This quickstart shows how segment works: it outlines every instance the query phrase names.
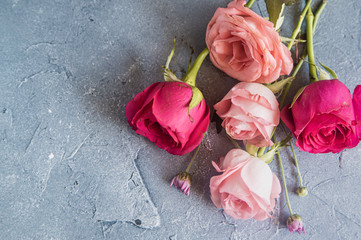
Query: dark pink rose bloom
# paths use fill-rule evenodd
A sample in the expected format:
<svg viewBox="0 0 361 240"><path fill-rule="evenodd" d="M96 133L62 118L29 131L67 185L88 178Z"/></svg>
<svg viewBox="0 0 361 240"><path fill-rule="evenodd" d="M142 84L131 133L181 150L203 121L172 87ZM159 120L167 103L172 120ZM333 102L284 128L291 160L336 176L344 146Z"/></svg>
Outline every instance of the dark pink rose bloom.
<svg viewBox="0 0 361 240"><path fill-rule="evenodd" d="M355 116L356 121L357 125L356 126L357 134L360 140L361 138L361 85L358 85L355 89L353 95L353 104Z"/></svg>
<svg viewBox="0 0 361 240"><path fill-rule="evenodd" d="M307 86L301 95L296 101L290 110L290 105L283 108L281 112L281 118L296 138L296 145L303 151L314 153L329 153L327 152L337 153L346 148L353 148L359 143L355 125L355 118L351 95L347 87L337 79L332 80L324 80L318 81Z"/></svg>
<svg viewBox="0 0 361 240"><path fill-rule="evenodd" d="M199 145L209 125L209 108L206 104L204 99L195 107L189 111L189 106L192 96L192 89L188 84L180 82L159 82L153 84L137 95L130 101L126 107L125 112L129 124L137 133L146 137L160 148L165 150L172 154L179 155L183 155L191 151Z"/></svg>

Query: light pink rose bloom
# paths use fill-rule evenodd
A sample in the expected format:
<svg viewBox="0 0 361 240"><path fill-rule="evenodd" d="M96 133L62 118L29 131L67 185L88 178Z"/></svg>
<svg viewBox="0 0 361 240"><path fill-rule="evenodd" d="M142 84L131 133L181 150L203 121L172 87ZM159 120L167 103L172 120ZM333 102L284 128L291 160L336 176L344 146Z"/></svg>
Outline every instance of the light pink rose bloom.
<svg viewBox="0 0 361 240"><path fill-rule="evenodd" d="M254 83L239 83L233 87L221 101L214 105L214 108L218 116L223 119L222 125L231 137L238 140L246 140L251 144L260 147L270 146L274 143L270 140L270 136L275 126L279 125L280 113L277 100L273 92L262 84Z"/></svg>
<svg viewBox="0 0 361 240"><path fill-rule="evenodd" d="M275 198L278 198L281 191L281 188L279 180L266 163L260 159L252 156L248 153L240 149L233 149L227 153L225 157L221 158L219 166L212 162L213 165L218 172L222 172L222 174L211 178L210 185L211 198L216 207L223 208L226 213L235 219L248 219L252 218L260 221L269 218L275 206Z"/></svg>
<svg viewBox="0 0 361 240"><path fill-rule="evenodd" d="M210 53L210 59L215 66L230 76L241 81L249 82L270 83L278 79L280 75L289 74L293 67L293 63L290 52L285 45L282 44L279 35L273 28L273 24L244 6L245 0L236 0L228 4L228 8L218 8L207 27L206 38L206 43Z"/></svg>

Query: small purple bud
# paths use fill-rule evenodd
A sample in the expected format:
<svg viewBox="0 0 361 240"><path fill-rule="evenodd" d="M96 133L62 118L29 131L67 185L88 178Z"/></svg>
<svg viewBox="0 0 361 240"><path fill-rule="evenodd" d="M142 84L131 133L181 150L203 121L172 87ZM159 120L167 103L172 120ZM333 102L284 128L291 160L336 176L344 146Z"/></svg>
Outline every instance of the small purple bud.
<svg viewBox="0 0 361 240"><path fill-rule="evenodd" d="M189 196L190 192L191 182L191 176L189 173L185 172L182 172L180 173L172 179L170 186L174 185L174 187L178 189L188 196Z"/></svg>
<svg viewBox="0 0 361 240"><path fill-rule="evenodd" d="M287 225L289 232L293 232L297 231L300 235L301 232L305 233L305 229L304 225L302 221L302 219L299 215L295 214L294 214L288 218L287 221Z"/></svg>

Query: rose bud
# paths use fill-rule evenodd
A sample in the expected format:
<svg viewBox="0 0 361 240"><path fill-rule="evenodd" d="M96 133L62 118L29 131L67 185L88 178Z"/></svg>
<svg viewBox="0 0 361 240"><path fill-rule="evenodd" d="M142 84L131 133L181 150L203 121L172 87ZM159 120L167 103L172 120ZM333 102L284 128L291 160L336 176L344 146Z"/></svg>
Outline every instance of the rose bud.
<svg viewBox="0 0 361 240"><path fill-rule="evenodd" d="M178 189L184 193L185 195L189 196L190 192L191 182L191 175L187 172L182 172L180 173L172 179L170 186L174 185L174 187Z"/></svg>
<svg viewBox="0 0 361 240"><path fill-rule="evenodd" d="M357 134L359 139L361 139L361 85L358 85L355 89L353 95L353 106L355 115Z"/></svg>
<svg viewBox="0 0 361 240"><path fill-rule="evenodd" d="M293 232L297 231L300 235L301 232L305 233L305 229L304 225L302 221L302 219L299 215L295 214L294 214L288 218L287 221L287 225L289 232Z"/></svg>
<svg viewBox="0 0 361 240"><path fill-rule="evenodd" d="M247 140L247 144L251 144L260 147L270 146L274 143L270 139L271 134L275 126L278 125L280 118L280 113L277 99L270 89L261 84L255 83L237 83L226 95L221 101L214 105L217 115L223 120L222 125L225 129L228 135L237 140Z"/></svg>
<svg viewBox="0 0 361 240"><path fill-rule="evenodd" d="M248 153L240 149L233 149L227 153L225 157L221 159L219 165L212 163L216 170L222 174L217 176L213 176L210 181L210 185L211 199L217 208L223 208L226 213L235 219L247 219L252 218L260 221L271 217L270 212L275 208L275 198L278 198L281 191L281 188L279 180L266 163L258 158L252 156Z"/></svg>
<svg viewBox="0 0 361 240"><path fill-rule="evenodd" d="M271 22L258 15L248 8L244 6L245 0L236 0L228 4L228 8L218 8L207 27L206 38L206 43L210 52L210 59L215 66L230 76L241 81L247 82L270 83L278 79L280 75L289 74L293 67L293 62L290 52L286 46L282 44L279 34L276 32Z"/></svg>
<svg viewBox="0 0 361 240"><path fill-rule="evenodd" d="M327 152L337 153L347 148L354 148L359 142L356 132L354 111L350 92L346 86L337 79L331 80L321 80L308 85L290 108L290 105L284 107L281 112L281 118L296 138L296 145L303 151L314 153L329 153Z"/></svg>
<svg viewBox="0 0 361 240"><path fill-rule="evenodd" d="M305 187L298 187L296 190L296 194L301 197L304 197L308 195L308 189Z"/></svg>

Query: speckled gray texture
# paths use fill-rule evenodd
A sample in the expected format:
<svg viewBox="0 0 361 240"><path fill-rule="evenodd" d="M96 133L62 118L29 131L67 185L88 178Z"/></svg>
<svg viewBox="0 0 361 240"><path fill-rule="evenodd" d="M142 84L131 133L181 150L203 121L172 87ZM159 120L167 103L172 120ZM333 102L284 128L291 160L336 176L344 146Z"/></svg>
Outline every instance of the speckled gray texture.
<svg viewBox="0 0 361 240"><path fill-rule="evenodd" d="M361 146L336 154L313 155L297 151L305 181L310 193L306 198L299 198L293 192L297 186L294 167L288 160L285 165L293 209L302 216L306 225L307 235L289 234L284 224L288 215L283 195L276 208L275 218L264 222L233 220L213 205L209 197L209 178L216 173L210 164L233 147L223 133L218 136L212 123L203 147L192 171L194 181L189 198L169 186L170 179L186 167L192 155L174 156L158 148L148 140L134 133L127 124L124 112L127 102L151 83L162 81L161 67L170 51L173 37L177 36L176 55L171 65L179 74L185 71L190 45L198 55L205 46L204 39L206 26L218 6L226 6L228 1L159 1L84 0L74 1L61 0L43 1L2 0L0 11L0 169L0 239L305 239L361 239L360 185L361 173ZM351 90L361 82L361 2L357 0L330 0L320 21L315 37L315 50L318 60L335 70L341 79ZM213 105L237 82L215 68L207 58L199 73L197 82L209 105ZM288 37L298 18L297 13L302 6L297 5L286 10L286 22L281 34ZM293 87L307 85L307 68L304 68ZM252 9L266 17L264 1L258 0ZM270 167L279 175L277 162L273 162ZM283 151L284 160L291 155L289 151Z"/></svg>

